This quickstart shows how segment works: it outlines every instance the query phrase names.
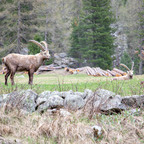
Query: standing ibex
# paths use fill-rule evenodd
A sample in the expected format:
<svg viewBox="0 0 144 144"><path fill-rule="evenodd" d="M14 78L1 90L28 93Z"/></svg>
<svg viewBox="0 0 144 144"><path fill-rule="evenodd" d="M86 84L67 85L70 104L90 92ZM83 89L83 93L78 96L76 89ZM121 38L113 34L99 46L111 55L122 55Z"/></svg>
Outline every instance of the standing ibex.
<svg viewBox="0 0 144 144"><path fill-rule="evenodd" d="M134 62L132 62L131 71L126 65L122 64L119 64L124 67L128 70L126 75L120 77L116 77L112 79L115 80L128 80L133 78L133 72Z"/></svg>
<svg viewBox="0 0 144 144"><path fill-rule="evenodd" d="M29 79L29 83L27 84L33 84L33 76L34 72L36 72L39 67L43 64L44 60L49 59L50 57L50 56L47 44L45 41L41 41L40 43L34 40L31 40L29 41L39 46L42 51L39 53L35 55L28 55L14 54L16 53L9 54L6 56L2 58L2 61L5 65L7 69L7 71L5 75L5 85L7 85L7 80L9 76L10 74L11 76L10 75L11 83L13 86L14 84L14 76L17 70L18 71L28 71Z"/></svg>

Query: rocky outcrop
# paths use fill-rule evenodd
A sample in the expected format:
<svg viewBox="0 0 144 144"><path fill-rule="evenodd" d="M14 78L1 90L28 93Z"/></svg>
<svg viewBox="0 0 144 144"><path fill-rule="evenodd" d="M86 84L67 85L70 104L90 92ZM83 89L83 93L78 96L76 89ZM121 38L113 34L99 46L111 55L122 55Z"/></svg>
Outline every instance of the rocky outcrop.
<svg viewBox="0 0 144 144"><path fill-rule="evenodd" d="M54 54L54 65L57 66L61 66L62 68L69 67L73 67L73 68L77 66L77 62L74 58L68 57L66 53L58 53Z"/></svg>
<svg viewBox="0 0 144 144"><path fill-rule="evenodd" d="M119 66L121 59L122 56L125 50L126 52L128 49L128 40L127 36L124 31L124 27L123 27L122 23L118 22L117 23L112 25L112 28L116 29L115 33L112 35L116 38L115 39L114 45L116 46L115 51L114 57L116 58L113 62L113 67L115 67Z"/></svg>

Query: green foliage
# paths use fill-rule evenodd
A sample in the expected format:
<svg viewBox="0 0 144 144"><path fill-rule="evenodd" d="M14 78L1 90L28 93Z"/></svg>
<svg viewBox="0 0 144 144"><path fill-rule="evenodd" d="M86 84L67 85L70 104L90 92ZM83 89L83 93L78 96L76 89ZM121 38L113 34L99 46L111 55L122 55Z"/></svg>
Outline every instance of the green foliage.
<svg viewBox="0 0 144 144"><path fill-rule="evenodd" d="M101 68L106 69L110 68L112 64L112 59L111 57L114 51L114 47L113 42L114 40L111 34L112 30L113 30L110 26L114 21L114 19L111 11L110 10L110 1L108 0L100 0L102 1L97 0L93 1L89 0L83 0L83 10L79 18L75 19L74 20L72 24L73 31L71 35L71 46L70 55L76 58L82 63L85 65L101 67Z"/></svg>
<svg viewBox="0 0 144 144"><path fill-rule="evenodd" d="M51 58L47 61L45 61L45 65L49 65L53 63L54 59L55 58Z"/></svg>
<svg viewBox="0 0 144 144"><path fill-rule="evenodd" d="M6 0L6 2L11 3L13 3L13 0Z"/></svg>
<svg viewBox="0 0 144 144"><path fill-rule="evenodd" d="M121 62L119 63L122 63L126 65L130 70L131 68L132 61L130 55L125 51L122 56L121 58ZM125 71L127 70L123 67L120 68Z"/></svg>
<svg viewBox="0 0 144 144"><path fill-rule="evenodd" d="M127 0L122 0L123 5L125 6L127 2Z"/></svg>
<svg viewBox="0 0 144 144"><path fill-rule="evenodd" d="M125 51L122 56L121 59L120 63L122 63L128 66L129 69L131 69L132 61L134 62L134 70L135 74L138 74L139 72L139 65L140 59L137 54L132 56L132 59L131 56ZM125 71L127 70L121 66L121 69Z"/></svg>
<svg viewBox="0 0 144 144"><path fill-rule="evenodd" d="M36 24L37 24L36 19L37 17L34 11L34 1L32 0L31 1L25 0L5 0L7 1L2 1L0 6L0 10L3 16L3 17L0 22L0 31L1 31L0 35L1 43L5 44L3 45L5 46L9 46L10 49L11 47L15 48L15 52L20 52L21 48L24 47L25 47L25 45L28 41L28 40L32 38L32 37L36 31L36 28L32 26Z"/></svg>
<svg viewBox="0 0 144 144"><path fill-rule="evenodd" d="M30 43L28 44L29 54L36 54L40 52L40 48L35 44L34 43ZM35 40L39 42L43 40L43 38L39 35L35 35L34 37L34 41Z"/></svg>
<svg viewBox="0 0 144 144"><path fill-rule="evenodd" d="M132 58L134 59L132 59L134 62L134 68L135 74L139 74L139 68L140 58L137 53L136 55L135 53L135 56L134 54Z"/></svg>

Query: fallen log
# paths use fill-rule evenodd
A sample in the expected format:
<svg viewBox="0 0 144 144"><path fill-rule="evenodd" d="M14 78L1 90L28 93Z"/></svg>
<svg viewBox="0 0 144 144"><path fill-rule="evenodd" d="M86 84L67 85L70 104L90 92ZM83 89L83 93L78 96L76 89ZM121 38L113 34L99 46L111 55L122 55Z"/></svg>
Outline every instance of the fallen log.
<svg viewBox="0 0 144 144"><path fill-rule="evenodd" d="M102 70L102 68L101 70L98 66L96 69L101 76L106 76Z"/></svg>
<svg viewBox="0 0 144 144"><path fill-rule="evenodd" d="M122 75L124 75L125 72L116 68L113 68L113 72L114 71Z"/></svg>
<svg viewBox="0 0 144 144"><path fill-rule="evenodd" d="M113 76L117 75L116 74L115 72L108 70L106 71L108 72Z"/></svg>

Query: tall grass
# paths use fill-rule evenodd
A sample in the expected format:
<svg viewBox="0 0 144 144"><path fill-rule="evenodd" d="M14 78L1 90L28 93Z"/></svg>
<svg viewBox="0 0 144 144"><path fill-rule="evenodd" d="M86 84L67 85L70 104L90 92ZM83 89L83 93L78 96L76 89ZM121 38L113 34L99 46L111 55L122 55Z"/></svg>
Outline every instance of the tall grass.
<svg viewBox="0 0 144 144"><path fill-rule="evenodd" d="M144 118L144 114L142 111L141 115L136 115L138 116L133 115L128 111L123 112L117 115L102 115L97 113L90 119L82 111L72 112L72 116L62 117L59 112L54 115L50 115L47 111L42 115L36 113L24 115L16 110L11 111L10 113L5 113L1 108L0 113L0 136L3 136L3 141L10 140L10 141L14 140L13 142L19 139L21 143L36 144L82 144L80 143L92 144L96 143L101 144L106 144L104 143L113 144L117 143L122 144L126 143L129 144L139 144L144 142L144 129L143 124ZM92 128L95 124L103 128L103 132L101 137L95 137Z"/></svg>

